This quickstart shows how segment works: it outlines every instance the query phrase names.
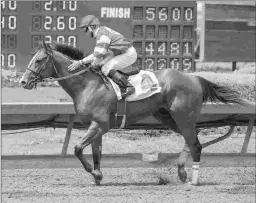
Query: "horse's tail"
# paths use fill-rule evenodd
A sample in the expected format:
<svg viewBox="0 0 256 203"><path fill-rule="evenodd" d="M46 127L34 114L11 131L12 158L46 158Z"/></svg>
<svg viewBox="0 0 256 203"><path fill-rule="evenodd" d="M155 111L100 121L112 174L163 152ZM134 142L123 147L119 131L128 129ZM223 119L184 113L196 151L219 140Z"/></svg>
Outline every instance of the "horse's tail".
<svg viewBox="0 0 256 203"><path fill-rule="evenodd" d="M202 87L203 93L203 102L205 102L209 101L215 103L218 101L222 102L223 103L234 103L244 105L246 104L246 101L241 98L238 92L228 87L222 86L215 83L209 81L199 76L195 76L199 79L199 81Z"/></svg>

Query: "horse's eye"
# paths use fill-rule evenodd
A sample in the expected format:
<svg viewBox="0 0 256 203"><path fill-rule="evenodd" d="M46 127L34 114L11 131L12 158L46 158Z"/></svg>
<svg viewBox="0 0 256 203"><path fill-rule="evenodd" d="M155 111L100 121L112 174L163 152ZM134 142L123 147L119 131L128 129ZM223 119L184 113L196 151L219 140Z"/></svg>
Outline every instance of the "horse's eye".
<svg viewBox="0 0 256 203"><path fill-rule="evenodd" d="M40 61L42 60L38 59L34 62L36 63L40 63Z"/></svg>

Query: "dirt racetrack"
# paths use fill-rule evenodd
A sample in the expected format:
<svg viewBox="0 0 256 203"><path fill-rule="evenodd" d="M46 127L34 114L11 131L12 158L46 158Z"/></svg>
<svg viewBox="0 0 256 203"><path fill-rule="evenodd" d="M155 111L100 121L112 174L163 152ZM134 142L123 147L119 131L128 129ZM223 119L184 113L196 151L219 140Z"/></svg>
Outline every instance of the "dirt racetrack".
<svg viewBox="0 0 256 203"><path fill-rule="evenodd" d="M87 203L91 202L95 203L99 202L110 203L116 202L121 203L127 202L166 203L181 203L186 202L191 203L195 202L234 203L251 203L255 202L255 168L251 167L222 168L218 167L210 168L206 167L201 169L200 180L200 185L195 187L180 183L177 179L176 168L169 169L167 168L154 169L150 168L133 168L121 169L117 168L113 169L105 168L102 169L104 176L101 186L95 186L91 184L91 177L82 168L76 169L31 169L33 170L24 169L2 170L2 202L18 203L23 202L34 202L39 203L44 202L51 203L55 203L59 202L64 203ZM166 185L160 185L162 180L168 177L169 183ZM187 169L189 175L191 169Z"/></svg>

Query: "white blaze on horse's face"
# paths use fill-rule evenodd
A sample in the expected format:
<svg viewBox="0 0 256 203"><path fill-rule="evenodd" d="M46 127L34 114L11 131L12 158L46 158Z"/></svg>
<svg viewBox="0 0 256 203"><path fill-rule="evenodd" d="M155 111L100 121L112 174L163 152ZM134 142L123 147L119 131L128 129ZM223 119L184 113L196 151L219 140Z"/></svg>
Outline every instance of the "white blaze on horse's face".
<svg viewBox="0 0 256 203"><path fill-rule="evenodd" d="M27 70L25 72L19 82L25 89L32 89L33 87L33 82L36 76L38 76L34 74L37 73L38 73L40 68L43 63L44 59L48 58L47 57L47 55L43 49L40 49L33 57L29 63L28 66Z"/></svg>

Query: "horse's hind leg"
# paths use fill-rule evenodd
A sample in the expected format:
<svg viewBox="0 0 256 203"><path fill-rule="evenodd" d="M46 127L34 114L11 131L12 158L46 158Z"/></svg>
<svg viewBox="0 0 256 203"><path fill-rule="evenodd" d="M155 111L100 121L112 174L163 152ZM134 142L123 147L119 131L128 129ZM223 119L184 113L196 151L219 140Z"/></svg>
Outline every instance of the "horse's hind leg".
<svg viewBox="0 0 256 203"><path fill-rule="evenodd" d="M95 180L96 185L99 185L101 180L102 180L103 176L100 170L100 163L102 155L102 136L100 136L93 142L92 143L92 151L93 155L94 169L92 172L93 176Z"/></svg>

